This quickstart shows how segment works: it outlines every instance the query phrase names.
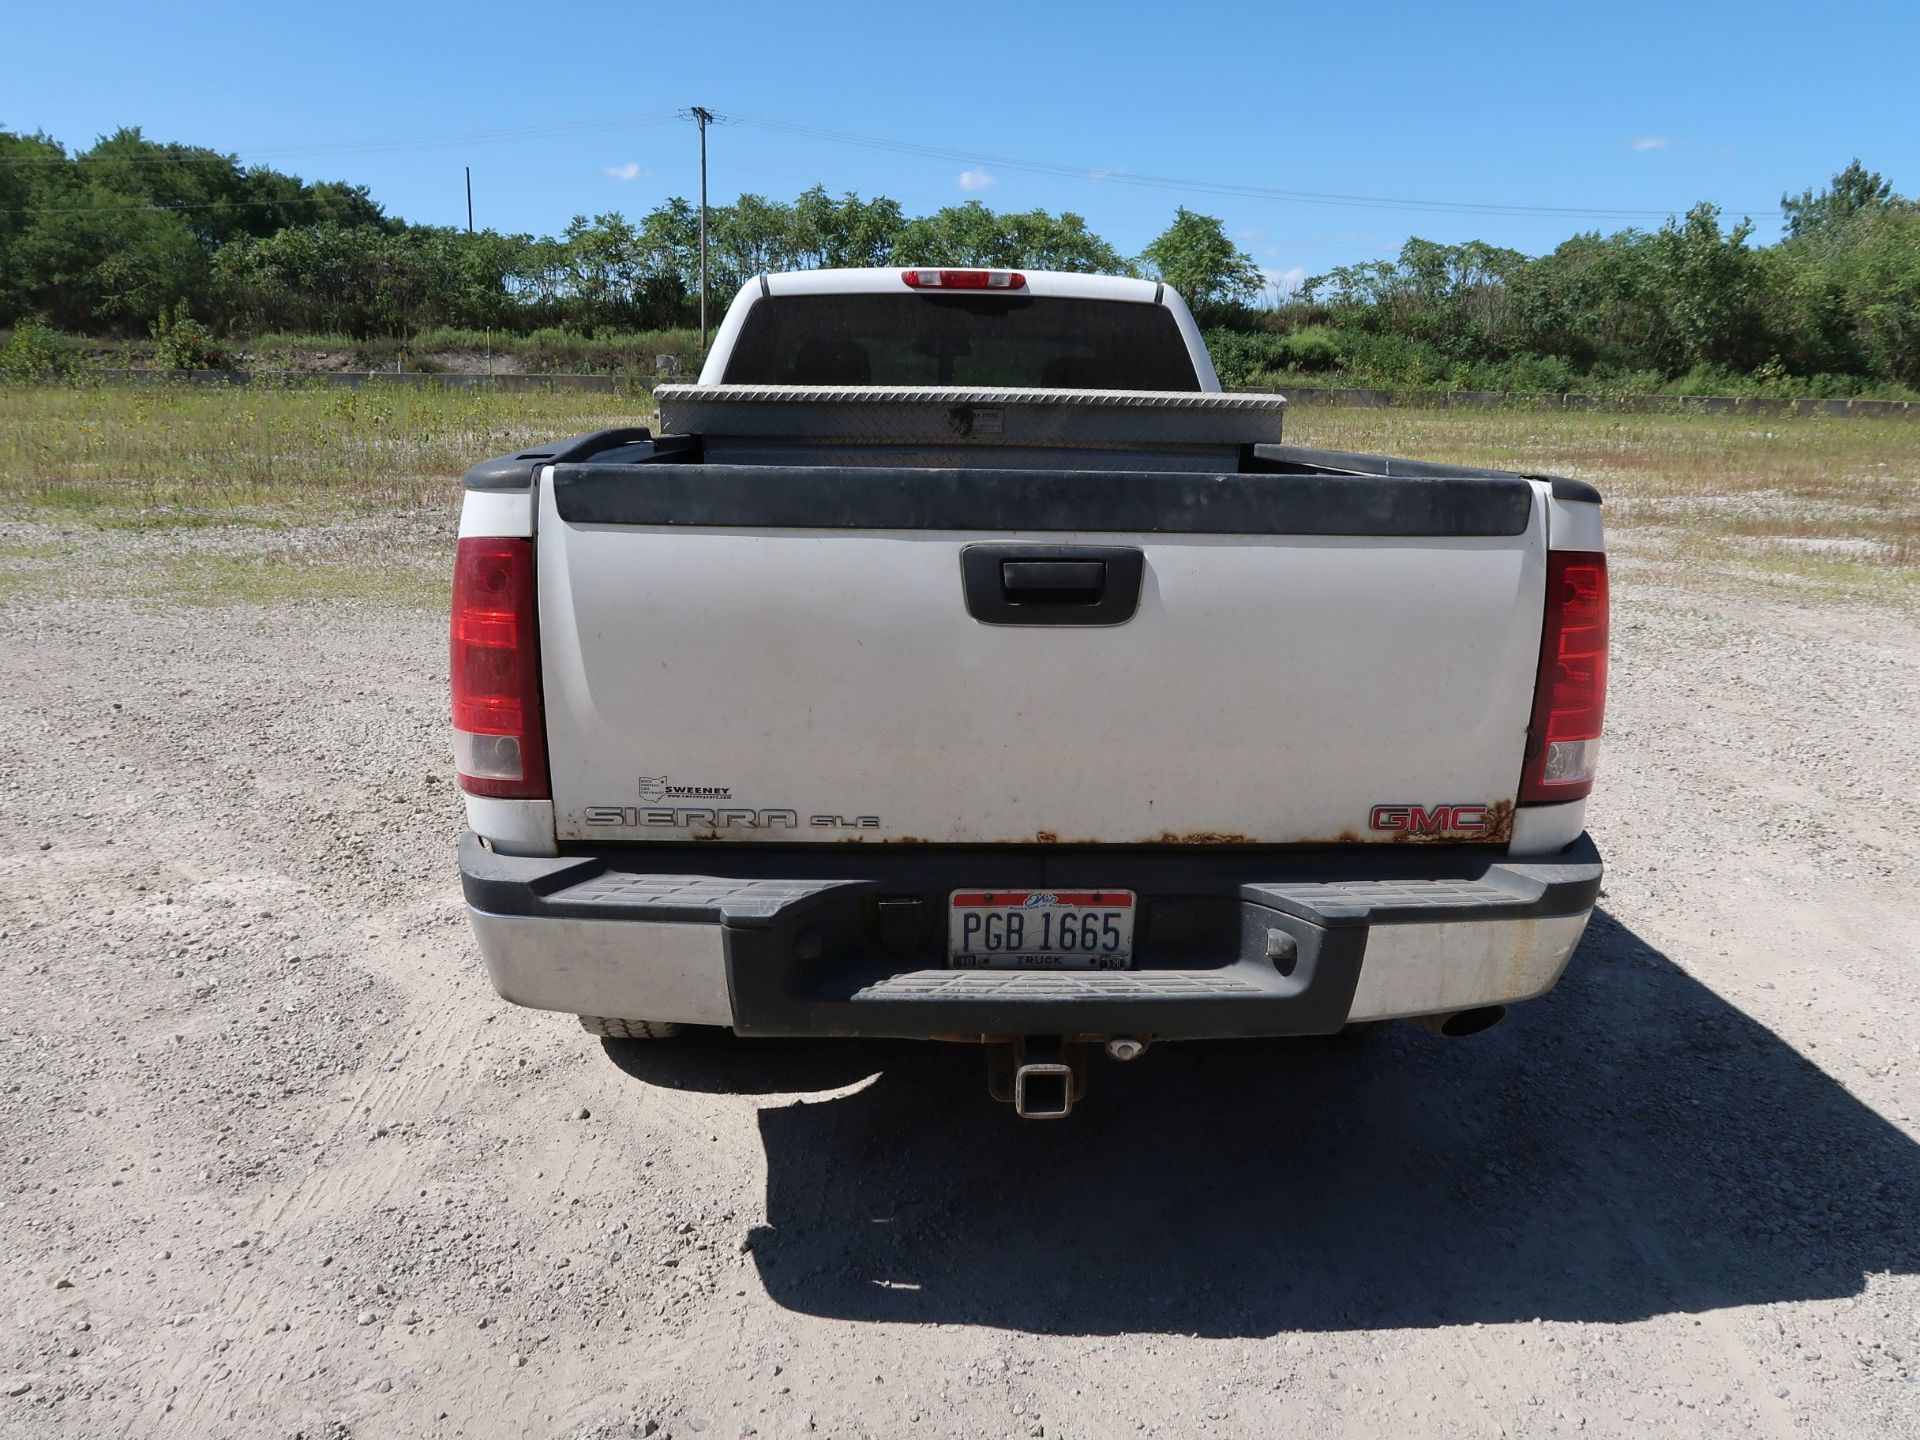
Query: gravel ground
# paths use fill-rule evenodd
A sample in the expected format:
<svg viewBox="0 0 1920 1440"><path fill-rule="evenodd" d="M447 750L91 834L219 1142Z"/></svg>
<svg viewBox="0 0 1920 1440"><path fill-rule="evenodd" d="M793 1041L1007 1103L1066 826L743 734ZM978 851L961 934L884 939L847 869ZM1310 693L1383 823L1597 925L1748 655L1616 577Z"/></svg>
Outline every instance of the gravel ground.
<svg viewBox="0 0 1920 1440"><path fill-rule="evenodd" d="M126 535L0 596L0 1041L1 1434L9 1436L625 1436L1920 1435L1920 884L1913 728L1920 711L1920 641L1909 617L1667 581L1651 560L1617 567L1614 715L1593 826L1612 867L1602 910L1561 988L1472 1042L1390 1027L1364 1043L1170 1047L1095 1073L1091 1099L1068 1125L1023 1125L985 1096L979 1055L954 1046L592 1043L567 1018L506 1008L487 987L461 918L452 848L460 819L446 764L440 615L351 599L197 607L125 599L124 574L180 546L166 533Z"/></svg>

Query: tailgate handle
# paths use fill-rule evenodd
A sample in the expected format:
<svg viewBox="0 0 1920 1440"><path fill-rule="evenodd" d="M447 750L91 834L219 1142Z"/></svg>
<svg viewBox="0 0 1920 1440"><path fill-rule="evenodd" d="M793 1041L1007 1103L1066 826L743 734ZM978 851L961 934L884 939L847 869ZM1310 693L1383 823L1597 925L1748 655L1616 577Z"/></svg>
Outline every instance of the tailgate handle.
<svg viewBox="0 0 1920 1440"><path fill-rule="evenodd" d="M1144 566L1143 552L1134 547L1081 545L979 544L962 548L961 561L964 596L969 615L982 623L1000 625L1102 626L1124 624L1137 610Z"/></svg>
<svg viewBox="0 0 1920 1440"><path fill-rule="evenodd" d="M1031 592L1051 592L1065 596L1084 594L1089 602L1096 599L1106 584L1106 564L1102 561L1003 561L1001 568L1004 589L1017 599Z"/></svg>

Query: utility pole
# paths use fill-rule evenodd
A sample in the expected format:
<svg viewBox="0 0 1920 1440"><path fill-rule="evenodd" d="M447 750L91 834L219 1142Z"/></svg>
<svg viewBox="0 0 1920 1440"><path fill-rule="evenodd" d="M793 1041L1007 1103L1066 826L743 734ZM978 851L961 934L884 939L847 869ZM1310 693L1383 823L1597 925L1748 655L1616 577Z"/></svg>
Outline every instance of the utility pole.
<svg viewBox="0 0 1920 1440"><path fill-rule="evenodd" d="M706 132L707 125L714 119L711 112L702 107L691 107L691 114L698 124L699 134L701 185L700 212L700 342L703 355L706 349L708 325L707 291L708 257L707 236L708 214Z"/></svg>
<svg viewBox="0 0 1920 1440"><path fill-rule="evenodd" d="M473 213L471 167L465 167L466 184L467 228L469 234L473 233Z"/></svg>

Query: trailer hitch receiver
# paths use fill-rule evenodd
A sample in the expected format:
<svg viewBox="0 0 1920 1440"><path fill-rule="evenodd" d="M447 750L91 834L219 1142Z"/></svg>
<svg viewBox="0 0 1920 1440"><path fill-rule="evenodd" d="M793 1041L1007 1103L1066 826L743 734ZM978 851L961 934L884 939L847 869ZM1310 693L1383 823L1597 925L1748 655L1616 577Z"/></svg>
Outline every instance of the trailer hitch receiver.
<svg viewBox="0 0 1920 1440"><path fill-rule="evenodd" d="M988 1088L994 1099L1013 1104L1016 1114L1027 1119L1065 1119L1075 1104L1086 1095L1088 1045L1063 1041L1060 1037L1015 1037L988 1044Z"/></svg>

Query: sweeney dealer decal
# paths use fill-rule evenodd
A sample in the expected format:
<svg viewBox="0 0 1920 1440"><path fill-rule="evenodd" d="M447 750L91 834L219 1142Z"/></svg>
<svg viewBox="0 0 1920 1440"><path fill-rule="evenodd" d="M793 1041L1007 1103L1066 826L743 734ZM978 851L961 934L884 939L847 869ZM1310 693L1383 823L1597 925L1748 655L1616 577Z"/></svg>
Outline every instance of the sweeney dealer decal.
<svg viewBox="0 0 1920 1440"><path fill-rule="evenodd" d="M881 827L880 817L870 815L806 814L790 808L757 809L729 807L661 807L618 805L587 805L582 812L586 825L627 828L689 828L717 831L726 829L777 830L804 828L858 830Z"/></svg>
<svg viewBox="0 0 1920 1440"><path fill-rule="evenodd" d="M673 784L668 776L650 777L641 776L638 780L638 793L641 800L653 805L668 800L688 800L706 802L731 800L732 787L721 786Z"/></svg>
<svg viewBox="0 0 1920 1440"><path fill-rule="evenodd" d="M636 783L641 804L603 804L586 806L582 812L587 825L596 827L690 829L714 832L728 829L751 830L823 829L836 830L861 830L881 827L880 817L869 815L807 814L790 807L752 808L704 803L689 805L662 803L689 800L703 802L732 800L732 786L676 784L667 776L641 776Z"/></svg>

